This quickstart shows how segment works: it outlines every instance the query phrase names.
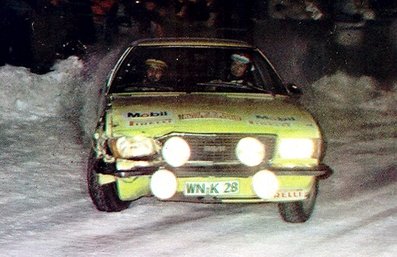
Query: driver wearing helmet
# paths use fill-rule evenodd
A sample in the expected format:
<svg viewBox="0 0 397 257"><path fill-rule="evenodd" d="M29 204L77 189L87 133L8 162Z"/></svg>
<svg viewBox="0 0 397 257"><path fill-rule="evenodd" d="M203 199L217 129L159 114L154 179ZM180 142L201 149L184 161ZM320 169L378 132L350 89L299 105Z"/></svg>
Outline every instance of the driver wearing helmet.
<svg viewBox="0 0 397 257"><path fill-rule="evenodd" d="M164 61L156 59L147 59L145 62L146 68L146 72L145 77L143 82L146 83L160 82L161 81L168 66Z"/></svg>

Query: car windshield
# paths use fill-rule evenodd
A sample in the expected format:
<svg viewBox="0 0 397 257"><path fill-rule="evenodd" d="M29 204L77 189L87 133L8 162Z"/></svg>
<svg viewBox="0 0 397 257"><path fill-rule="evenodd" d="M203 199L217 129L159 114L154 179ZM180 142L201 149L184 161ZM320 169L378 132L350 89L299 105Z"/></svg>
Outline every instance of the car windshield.
<svg viewBox="0 0 397 257"><path fill-rule="evenodd" d="M230 92L287 94L278 77L268 62L257 50L250 48L198 47L166 47L138 46L131 49L117 69L113 77L109 91L111 93L148 92L148 91L167 92Z"/></svg>

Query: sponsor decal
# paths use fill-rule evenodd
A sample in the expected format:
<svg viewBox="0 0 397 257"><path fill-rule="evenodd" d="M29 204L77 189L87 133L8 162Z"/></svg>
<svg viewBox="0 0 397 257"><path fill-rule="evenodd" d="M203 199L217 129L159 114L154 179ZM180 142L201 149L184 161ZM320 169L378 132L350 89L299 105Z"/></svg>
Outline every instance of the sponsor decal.
<svg viewBox="0 0 397 257"><path fill-rule="evenodd" d="M222 119L239 121L243 119L239 116L231 114L219 112L209 111L203 111L201 112L196 112L192 113L180 114L179 113L178 118L182 120L191 119Z"/></svg>
<svg viewBox="0 0 397 257"><path fill-rule="evenodd" d="M281 191L277 192L275 196L274 197L275 199L279 198L286 199L302 199L306 198L308 194L301 190L297 191Z"/></svg>
<svg viewBox="0 0 397 257"><path fill-rule="evenodd" d="M250 119L249 124L255 125L268 126L285 127L291 127L291 124L289 123L281 122L283 123L271 121L261 121L255 120L251 120Z"/></svg>
<svg viewBox="0 0 397 257"><path fill-rule="evenodd" d="M292 116L277 116L261 115L255 115L255 118L261 120L265 120L278 121L283 122L292 121L296 121L296 118Z"/></svg>
<svg viewBox="0 0 397 257"><path fill-rule="evenodd" d="M170 113L166 111L151 111L147 112L129 112L126 114L127 118L129 121L129 126L147 126L156 125L169 124L173 122L172 118L168 118L166 117L170 117Z"/></svg>
<svg viewBox="0 0 397 257"><path fill-rule="evenodd" d="M253 120L249 120L249 124L255 125L270 126L289 127L291 126L291 122L297 121L296 120L296 118L292 116L281 116L261 115L255 115L255 117Z"/></svg>
<svg viewBox="0 0 397 257"><path fill-rule="evenodd" d="M131 121L129 122L129 126L144 126L159 125L168 124L172 123L172 119L160 119L156 120L137 120Z"/></svg>
<svg viewBox="0 0 397 257"><path fill-rule="evenodd" d="M157 112L128 112L127 115L128 118L145 118L160 117L164 117L169 116L169 113L166 111L161 111Z"/></svg>

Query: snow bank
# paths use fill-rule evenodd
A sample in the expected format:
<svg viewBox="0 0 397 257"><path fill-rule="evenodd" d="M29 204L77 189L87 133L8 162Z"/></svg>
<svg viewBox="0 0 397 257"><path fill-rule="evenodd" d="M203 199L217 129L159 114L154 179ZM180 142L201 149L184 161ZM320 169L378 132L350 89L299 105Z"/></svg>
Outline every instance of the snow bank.
<svg viewBox="0 0 397 257"><path fill-rule="evenodd" d="M0 96L0 117L3 122L7 122L12 120L27 121L41 121L53 118L62 119L68 119L79 126L84 137L91 135L95 126L101 108L99 106L103 103L100 89L105 86L108 75L118 56L119 49L109 52L96 53L84 61L74 56L64 60L60 60L52 67L52 71L46 74L40 75L32 73L26 67L16 67L8 65L0 67L0 88L2 92Z"/></svg>
<svg viewBox="0 0 397 257"><path fill-rule="evenodd" d="M374 78L365 76L357 77L349 75L343 72L336 72L335 74L329 75L322 78L314 83L309 87L305 88L304 95L301 100L303 105L317 118L327 137L336 140L341 137L345 138L347 135L356 136L358 132L363 136L369 136L377 138L382 137L396 137L395 123L397 125L397 84L394 84L391 91L380 90L377 82Z"/></svg>
<svg viewBox="0 0 397 257"><path fill-rule="evenodd" d="M0 78L1 84L0 107L2 110L0 113L2 119L13 119L34 120L42 118L57 117L69 117L76 114L76 110L78 110L81 102L81 73L83 66L83 62L76 57L71 57L55 64L52 72L42 75L32 74L27 68L21 67L15 67L7 65L0 68Z"/></svg>
<svg viewBox="0 0 397 257"><path fill-rule="evenodd" d="M397 132L396 128L397 120L397 104L396 83L392 86L390 91L380 90L378 83L374 78L365 76L355 77L342 72L337 72L320 79L305 89L304 95L301 100L304 105L314 116L319 122L328 145L324 161L333 169L334 173L322 189L335 199L351 199L366 190L378 189L396 181L395 156L397 144Z"/></svg>

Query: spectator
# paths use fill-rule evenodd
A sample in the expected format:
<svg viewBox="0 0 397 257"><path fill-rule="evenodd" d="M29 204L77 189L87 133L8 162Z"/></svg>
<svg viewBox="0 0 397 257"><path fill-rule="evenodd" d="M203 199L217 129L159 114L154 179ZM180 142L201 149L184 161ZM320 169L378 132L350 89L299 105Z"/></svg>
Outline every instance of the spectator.
<svg viewBox="0 0 397 257"><path fill-rule="evenodd" d="M207 1L205 0L177 0L175 4L176 8L176 17L184 20L191 23L198 22L202 22L208 20L209 17L207 5Z"/></svg>
<svg viewBox="0 0 397 257"><path fill-rule="evenodd" d="M32 47L33 51L33 64L31 68L32 71L38 73L46 73L50 70L54 62L58 57L59 52L62 51L62 45L68 41L70 32L72 28L72 25L69 6L65 0L43 0L37 2L37 5L33 25Z"/></svg>
<svg viewBox="0 0 397 257"><path fill-rule="evenodd" d="M94 17L94 23L96 27L96 33L99 40L103 39L107 43L111 43L113 39L114 34L118 33L117 15L118 7L118 0L93 0L91 6Z"/></svg>
<svg viewBox="0 0 397 257"><path fill-rule="evenodd" d="M94 22L93 21L93 13L91 7L91 0L68 0L70 7L72 27L72 31L70 33L70 39L76 41L80 41L84 44L90 44L94 43L96 39Z"/></svg>
<svg viewBox="0 0 397 257"><path fill-rule="evenodd" d="M207 0L206 3L208 15L208 18L206 22L207 27L216 27L220 25L221 10L221 6L219 5L219 1L215 0Z"/></svg>
<svg viewBox="0 0 397 257"><path fill-rule="evenodd" d="M318 4L315 0L304 0L305 7L305 11L307 12L311 19L316 20L320 20L324 18L324 14L321 10Z"/></svg>
<svg viewBox="0 0 397 257"><path fill-rule="evenodd" d="M359 20L363 19L364 20L374 20L376 15L375 14L375 13L371 8L368 0L338 0L336 6L339 12L340 11L342 15L346 15L352 17L353 17Z"/></svg>
<svg viewBox="0 0 397 257"><path fill-rule="evenodd" d="M143 3L143 7L141 12L137 19L139 23L139 30L141 33L148 34L153 37L164 37L165 35L164 25L167 13L165 8L159 1L153 0L145 0Z"/></svg>

